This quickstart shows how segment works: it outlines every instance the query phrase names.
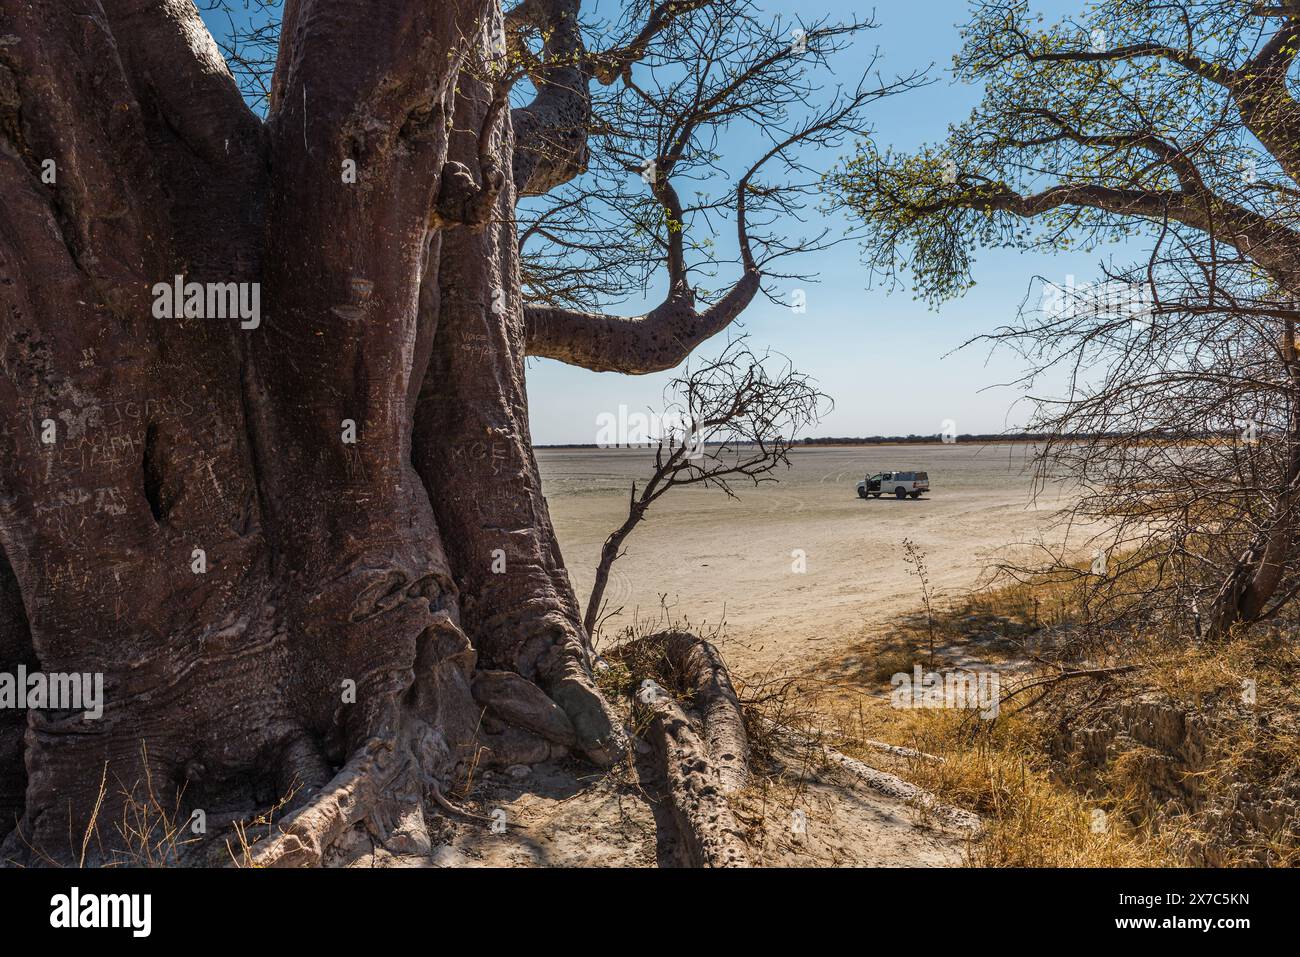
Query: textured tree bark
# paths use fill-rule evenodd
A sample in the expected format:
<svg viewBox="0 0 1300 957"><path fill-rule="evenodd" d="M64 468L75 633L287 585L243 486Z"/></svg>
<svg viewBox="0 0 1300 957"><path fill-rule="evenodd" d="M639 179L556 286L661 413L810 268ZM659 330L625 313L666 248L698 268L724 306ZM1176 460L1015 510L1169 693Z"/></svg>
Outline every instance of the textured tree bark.
<svg viewBox="0 0 1300 957"><path fill-rule="evenodd" d="M653 675L641 683L636 699L638 709L649 728L648 737L663 772L667 798L688 864L699 867L748 867L748 850L726 796L746 784L748 744L740 705L719 654L711 644L689 633L666 631L619 648L626 661L647 663ZM696 715L694 722L672 694L688 695Z"/></svg>
<svg viewBox="0 0 1300 957"><path fill-rule="evenodd" d="M720 653L714 645L689 632L672 631L655 634L620 647L624 659L641 660L649 650L649 660L659 660L655 676L688 700L690 710L696 713L707 746L706 750L723 793L731 793L743 787L749 779L749 745L741 706Z"/></svg>
<svg viewBox="0 0 1300 957"><path fill-rule="evenodd" d="M587 640L546 511L528 436L522 320L512 219L513 187L484 169L476 138L492 97L468 67L501 13L493 0L289 0L267 123L249 113L190 0L0 0L0 408L0 668L104 674L104 717L39 710L0 713L0 859L27 864L78 860L93 811L102 801L89 863L129 853L130 841L112 826L146 786L183 821L196 809L215 821L265 809L292 793L283 822L254 849L260 864L317 864L330 842L358 823L402 851L428 846L420 809L425 788L452 780L463 762L538 760L574 746L607 763L624 742L589 674ZM229 319L155 319L150 289L179 275L188 281L260 283L261 324L248 332ZM508 111L492 125L491 158L509 170L512 142ZM491 222L450 225L438 212L493 205Z"/></svg>
<svg viewBox="0 0 1300 957"><path fill-rule="evenodd" d="M427 280L421 295L422 308L437 313L437 334L415 421L415 462L442 527L451 563L464 594L461 611L466 628L486 666L513 671L541 685L571 718L583 750L604 764L621 752L624 742L591 684L586 636L549 517L530 440L524 378L524 350L512 183L505 183L487 224L450 227L442 236L436 287ZM450 160L471 166L491 96L483 79L461 77ZM511 118L503 113L493 153L507 157L513 150Z"/></svg>

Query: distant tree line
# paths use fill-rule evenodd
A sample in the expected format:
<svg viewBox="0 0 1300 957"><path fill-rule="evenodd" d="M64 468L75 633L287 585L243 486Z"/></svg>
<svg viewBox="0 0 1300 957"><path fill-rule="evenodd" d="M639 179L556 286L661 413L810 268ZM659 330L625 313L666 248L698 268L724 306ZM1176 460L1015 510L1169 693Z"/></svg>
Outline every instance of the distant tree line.
<svg viewBox="0 0 1300 957"><path fill-rule="evenodd" d="M791 445L819 446L905 444L936 444L1036 442L1047 443L1094 442L1122 441L1155 444L1213 440L1250 444L1262 438L1269 430L1265 424L1256 423L1254 428L1233 427L1220 429L1147 430L1139 434L1115 431L1105 432L1070 432L1060 433L1036 432L968 433L945 436L941 433L896 435L805 437L796 441ZM594 449L607 447L592 443L535 444L537 449ZM658 441L649 441L629 447L656 448ZM720 444L712 440L695 443L705 446Z"/></svg>

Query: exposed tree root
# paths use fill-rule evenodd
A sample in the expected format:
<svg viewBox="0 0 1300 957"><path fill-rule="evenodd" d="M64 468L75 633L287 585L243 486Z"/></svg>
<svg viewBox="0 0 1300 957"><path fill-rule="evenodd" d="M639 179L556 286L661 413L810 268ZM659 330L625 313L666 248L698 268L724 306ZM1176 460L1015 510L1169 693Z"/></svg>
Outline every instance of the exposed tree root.
<svg viewBox="0 0 1300 957"><path fill-rule="evenodd" d="M637 697L638 705L649 719L649 737L663 765L674 819L690 865L702 867L744 867L749 865L748 852L721 787L717 768L710 760L707 747L677 702L657 684L646 684Z"/></svg>
<svg viewBox="0 0 1300 957"><path fill-rule="evenodd" d="M430 785L430 795L442 810L450 815L489 825L495 823L492 818L474 813L453 804L444 796L436 782ZM507 826L503 820L503 826Z"/></svg>
<svg viewBox="0 0 1300 957"><path fill-rule="evenodd" d="M320 866L325 850L349 829L377 807L391 773L385 774L385 757L391 756L392 744L374 738L333 778L323 791L311 798L309 802L278 825L276 835L259 843L251 851L251 862L255 867ZM423 837L428 842L427 831Z"/></svg>
<svg viewBox="0 0 1300 957"><path fill-rule="evenodd" d="M934 755L909 747L893 745L872 739L862 741L862 745L873 750L899 757L942 763L946 760L939 756Z"/></svg>
<svg viewBox="0 0 1300 957"><path fill-rule="evenodd" d="M274 827L272 835L252 849L248 862L257 867L321 867L326 851L351 828L361 823L385 849L396 855L426 856L432 848L422 807L422 796L426 794L448 815L492 826L494 820L458 807L446 798L438 781L421 772L411 754L399 755L388 742L377 739L370 741L321 792L311 797L307 804ZM552 752L543 747L539 753L549 757Z"/></svg>
<svg viewBox="0 0 1300 957"><path fill-rule="evenodd" d="M648 636L620 647L619 653L622 659L643 664L654 679L682 696L690 712L699 719L707 745L709 758L717 769L720 785L726 793L737 790L749 781L749 745L740 704L721 656L715 646L693 634L681 631L667 631Z"/></svg>
<svg viewBox="0 0 1300 957"><path fill-rule="evenodd" d="M823 752L827 760L846 770L869 788L879 793L915 805L948 826L976 833L982 826L981 820L977 814L943 803L932 793L894 775L874 768L829 747L823 746Z"/></svg>
<svg viewBox="0 0 1300 957"><path fill-rule="evenodd" d="M672 631L637 640L621 647L615 656L634 666L640 682L633 701L637 719L664 775L667 819L677 834L685 864L700 867L749 867L752 855L726 796L747 783L749 746L740 704L720 655L712 644L688 633ZM333 779L253 849L248 858L254 866L320 866L329 847L361 824L388 850L399 855L427 855L431 848L421 803L425 794L447 815L489 826L495 822L448 801L439 780L430 772L428 730L418 718L406 713L398 723L406 730L396 737L371 739ZM475 739L487 764L538 763L575 747L576 737L566 713L533 684L508 671L483 670L473 673L473 694L484 715ZM946 805L928 791L843 754L797 731L779 728L781 737L796 747L813 746L826 762L848 772L855 782L889 798L915 806L945 826L974 833L982 827L978 815ZM911 749L875 742L871 743L896 756L934 759Z"/></svg>
<svg viewBox="0 0 1300 957"><path fill-rule="evenodd" d="M648 736L664 769L673 815L691 865L715 867L748 866L748 853L726 798L749 780L748 745L740 705L721 657L714 645L690 633L675 631L652 635L620 647L619 656L641 672L648 672L635 697L640 716L648 721ZM673 693L681 694L690 704L690 714L674 699Z"/></svg>
<svg viewBox="0 0 1300 957"><path fill-rule="evenodd" d="M724 793L734 792L749 781L748 744L741 707L720 654L711 643L685 633L676 633L663 636L669 660L678 668L695 710L701 715L710 758L715 764Z"/></svg>
<svg viewBox="0 0 1300 957"><path fill-rule="evenodd" d="M352 828L362 823L374 838L393 854L423 856L432 850L423 810L426 794L447 814L493 823L455 806L443 796L441 779L451 778L466 761L491 766L547 761L563 754L576 743L575 731L563 711L533 684L513 673L475 669L469 642L444 611L434 616L437 627L426 630L414 671L417 679L375 716L374 733L323 789L305 794L306 803L274 827L271 835L254 847L248 858L254 866L321 866L326 851Z"/></svg>
<svg viewBox="0 0 1300 957"><path fill-rule="evenodd" d="M893 774L874 768L823 743L815 737L790 728L776 726L774 722L768 722L776 735L800 749L813 748L829 763L839 767L850 773L862 784L876 792L921 808L945 824L955 828L975 832L982 828L982 822L978 815L943 803L932 793ZM873 740L861 742L871 749L897 757L939 763L944 763L944 758L914 749Z"/></svg>
<svg viewBox="0 0 1300 957"><path fill-rule="evenodd" d="M873 739L864 739L859 742L861 746L896 757L940 763L946 762L943 757L923 752L911 747L895 745ZM767 718L761 718L762 723L775 734L800 743L817 747L827 747L811 735L800 732Z"/></svg>

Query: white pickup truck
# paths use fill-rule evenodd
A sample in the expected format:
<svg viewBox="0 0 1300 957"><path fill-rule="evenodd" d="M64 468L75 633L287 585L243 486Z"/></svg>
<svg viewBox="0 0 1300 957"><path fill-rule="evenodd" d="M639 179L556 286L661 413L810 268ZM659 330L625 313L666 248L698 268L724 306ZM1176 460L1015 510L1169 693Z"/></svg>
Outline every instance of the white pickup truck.
<svg viewBox="0 0 1300 957"><path fill-rule="evenodd" d="M860 498L874 497L879 498L882 494L891 493L898 499L909 497L915 499L930 489L928 473L924 471L895 471L878 473L867 477L857 485L857 492Z"/></svg>

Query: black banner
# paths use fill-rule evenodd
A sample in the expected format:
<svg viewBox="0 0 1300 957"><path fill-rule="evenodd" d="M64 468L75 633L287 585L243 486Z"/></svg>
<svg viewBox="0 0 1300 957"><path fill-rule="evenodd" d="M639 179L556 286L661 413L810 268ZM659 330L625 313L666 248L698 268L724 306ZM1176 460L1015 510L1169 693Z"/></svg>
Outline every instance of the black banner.
<svg viewBox="0 0 1300 957"><path fill-rule="evenodd" d="M843 941L845 933L897 934L977 941L986 930L1003 940L1009 927L1018 935L1051 932L1057 941L1138 938L1148 943L1197 933L1229 947L1236 936L1262 930L1277 934L1291 926L1298 883L1295 870L755 870L751 871L414 869L297 871L107 870L0 871L0 912L10 933L140 944L256 935L259 944L283 940L286 944L376 942L376 935L410 933L412 923L452 922L487 933L492 943L537 943L539 928L549 927L550 946L563 946L567 927L583 941L600 932L673 935L656 917L690 915L722 922L737 934L762 935L772 926L797 928L805 938ZM671 898L681 907L660 906Z"/></svg>

